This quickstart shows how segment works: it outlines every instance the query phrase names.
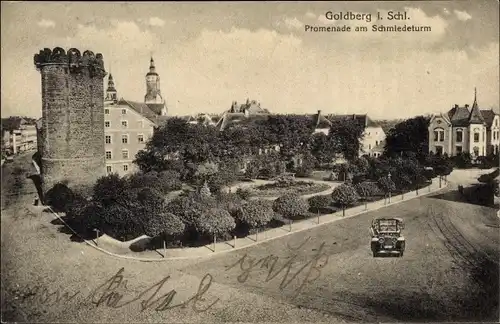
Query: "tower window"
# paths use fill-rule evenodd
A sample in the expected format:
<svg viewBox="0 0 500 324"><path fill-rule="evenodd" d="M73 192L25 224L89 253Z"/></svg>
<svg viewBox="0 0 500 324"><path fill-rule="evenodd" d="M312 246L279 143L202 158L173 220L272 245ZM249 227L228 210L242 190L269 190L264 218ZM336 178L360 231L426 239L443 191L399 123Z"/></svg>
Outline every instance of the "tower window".
<svg viewBox="0 0 500 324"><path fill-rule="evenodd" d="M112 172L112 166L108 165L107 167L106 165L106 170L108 174Z"/></svg>
<svg viewBox="0 0 500 324"><path fill-rule="evenodd" d="M106 153L106 159L112 159L112 152L110 151L106 151L105 155Z"/></svg>
<svg viewBox="0 0 500 324"><path fill-rule="evenodd" d="M107 144L111 144L111 136L110 135L106 135L105 138L105 143Z"/></svg>
<svg viewBox="0 0 500 324"><path fill-rule="evenodd" d="M144 143L144 136L143 134L139 134L137 138L138 139L138 143Z"/></svg>
<svg viewBox="0 0 500 324"><path fill-rule="evenodd" d="M123 171L127 172L128 170L128 164L123 164Z"/></svg>
<svg viewBox="0 0 500 324"><path fill-rule="evenodd" d="M124 144L128 144L128 135L122 135L122 143Z"/></svg>
<svg viewBox="0 0 500 324"><path fill-rule="evenodd" d="M109 115L110 112L109 109L105 109L104 112L106 115Z"/></svg>
<svg viewBox="0 0 500 324"><path fill-rule="evenodd" d="M129 123L125 120L121 122L121 124L123 128L127 128L128 124Z"/></svg>
<svg viewBox="0 0 500 324"><path fill-rule="evenodd" d="M124 115L128 112L127 111L126 109L122 109L121 112L122 115Z"/></svg>
<svg viewBox="0 0 500 324"><path fill-rule="evenodd" d="M129 157L129 153L127 149L123 149L122 152L122 158L124 159L128 159Z"/></svg>
<svg viewBox="0 0 500 324"><path fill-rule="evenodd" d="M110 121L105 121L105 127L109 128L110 126Z"/></svg>

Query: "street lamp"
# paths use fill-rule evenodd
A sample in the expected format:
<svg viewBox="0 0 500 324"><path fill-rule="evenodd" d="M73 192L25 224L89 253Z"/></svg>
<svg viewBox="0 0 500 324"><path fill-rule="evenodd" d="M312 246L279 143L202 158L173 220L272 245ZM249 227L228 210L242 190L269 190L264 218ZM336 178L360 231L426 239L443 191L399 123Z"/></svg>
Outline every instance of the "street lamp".
<svg viewBox="0 0 500 324"><path fill-rule="evenodd" d="M389 203L391 203L391 190L389 186ZM391 179L391 174L389 171L388 175L389 183L390 185Z"/></svg>

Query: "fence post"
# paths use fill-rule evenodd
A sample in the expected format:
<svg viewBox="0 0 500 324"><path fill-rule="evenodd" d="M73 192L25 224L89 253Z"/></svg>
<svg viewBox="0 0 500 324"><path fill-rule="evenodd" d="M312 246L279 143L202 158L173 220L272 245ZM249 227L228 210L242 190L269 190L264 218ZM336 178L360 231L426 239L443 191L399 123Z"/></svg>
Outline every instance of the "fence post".
<svg viewBox="0 0 500 324"><path fill-rule="evenodd" d="M163 240L164 255L163 257L165 258L166 256L166 250L167 252L166 244L166 240Z"/></svg>
<svg viewBox="0 0 500 324"><path fill-rule="evenodd" d="M391 203L391 191L389 191L389 198L388 202Z"/></svg>
<svg viewBox="0 0 500 324"><path fill-rule="evenodd" d="M214 253L216 250L216 235L214 235Z"/></svg>
<svg viewBox="0 0 500 324"><path fill-rule="evenodd" d="M291 233L292 229L292 224L293 220L291 218L289 221L289 230Z"/></svg>
<svg viewBox="0 0 500 324"><path fill-rule="evenodd" d="M259 230L257 227L256 231L255 236L256 234L256 240L255 240L257 243L258 239L258 234Z"/></svg>
<svg viewBox="0 0 500 324"><path fill-rule="evenodd" d="M237 247L236 246L236 235L234 235L234 241L233 248Z"/></svg>

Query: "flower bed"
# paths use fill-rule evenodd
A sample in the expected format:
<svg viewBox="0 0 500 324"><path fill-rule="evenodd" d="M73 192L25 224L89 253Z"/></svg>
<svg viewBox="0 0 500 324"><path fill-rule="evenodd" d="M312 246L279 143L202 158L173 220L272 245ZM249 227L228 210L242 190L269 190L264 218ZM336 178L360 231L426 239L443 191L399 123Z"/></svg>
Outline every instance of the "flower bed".
<svg viewBox="0 0 500 324"><path fill-rule="evenodd" d="M295 181L284 184L278 182L266 184L254 187L249 189L251 196L270 197L275 197L283 195L292 193L300 195L305 195L312 194L324 191L330 188L330 186L326 184L302 181Z"/></svg>

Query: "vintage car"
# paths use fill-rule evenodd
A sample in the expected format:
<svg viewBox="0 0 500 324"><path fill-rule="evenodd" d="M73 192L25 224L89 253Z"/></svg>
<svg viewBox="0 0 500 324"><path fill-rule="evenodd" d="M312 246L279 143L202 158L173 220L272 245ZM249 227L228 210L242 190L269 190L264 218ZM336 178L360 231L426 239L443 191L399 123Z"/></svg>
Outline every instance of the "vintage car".
<svg viewBox="0 0 500 324"><path fill-rule="evenodd" d="M380 218L373 220L370 228L371 240L371 248L374 258L382 254L395 254L402 258L405 248L405 239L401 232L404 228L404 221L400 218Z"/></svg>

